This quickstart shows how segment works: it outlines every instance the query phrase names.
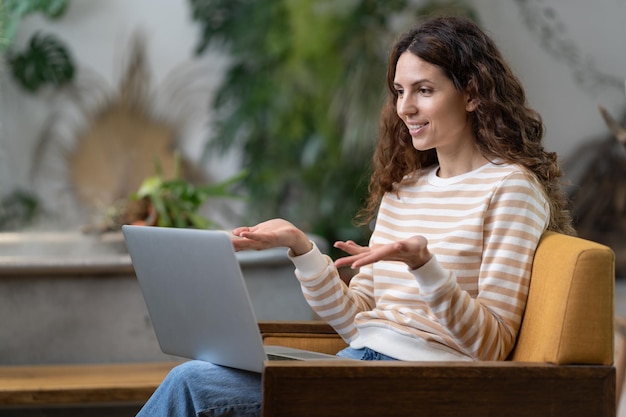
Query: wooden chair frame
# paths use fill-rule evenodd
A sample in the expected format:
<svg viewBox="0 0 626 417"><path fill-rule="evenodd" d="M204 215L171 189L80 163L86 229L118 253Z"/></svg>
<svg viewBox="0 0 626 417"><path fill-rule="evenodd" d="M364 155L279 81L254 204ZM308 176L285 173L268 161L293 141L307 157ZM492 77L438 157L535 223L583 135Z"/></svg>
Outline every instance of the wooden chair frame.
<svg viewBox="0 0 626 417"><path fill-rule="evenodd" d="M546 363L500 362L366 362L345 360L316 362L266 361L263 376L263 417L319 416L340 417L451 416L509 416L513 417L582 416L615 417L615 370L614 366L588 365L555 365ZM260 323L260 327L266 341L273 344L303 346L292 341L299 339L305 340L308 347L321 346L318 350L328 352L333 339L340 340L331 327L323 323Z"/></svg>

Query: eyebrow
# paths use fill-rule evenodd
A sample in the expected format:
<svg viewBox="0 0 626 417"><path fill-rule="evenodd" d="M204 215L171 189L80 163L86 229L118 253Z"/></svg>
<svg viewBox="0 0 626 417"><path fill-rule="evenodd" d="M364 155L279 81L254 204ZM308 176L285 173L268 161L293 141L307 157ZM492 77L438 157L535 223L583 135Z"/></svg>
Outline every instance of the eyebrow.
<svg viewBox="0 0 626 417"><path fill-rule="evenodd" d="M413 86L427 82L427 83L431 83L434 82L428 79L424 78L425 79L420 79L415 81L410 84L410 86ZM394 86L401 86L401 84L400 84L394 80Z"/></svg>

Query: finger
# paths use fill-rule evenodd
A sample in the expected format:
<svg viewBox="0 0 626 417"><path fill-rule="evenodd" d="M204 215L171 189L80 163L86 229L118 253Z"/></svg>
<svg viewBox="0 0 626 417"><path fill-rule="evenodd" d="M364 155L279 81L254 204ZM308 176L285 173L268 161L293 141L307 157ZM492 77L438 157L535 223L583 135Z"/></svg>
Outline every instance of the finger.
<svg viewBox="0 0 626 417"><path fill-rule="evenodd" d="M235 251L248 250L252 249L256 249L254 241L251 241L247 239L236 238L232 240L231 239Z"/></svg>
<svg viewBox="0 0 626 417"><path fill-rule="evenodd" d="M343 242L339 241L332 245L336 248L353 255L356 254L366 252L370 250L368 247L363 247L351 241Z"/></svg>
<svg viewBox="0 0 626 417"><path fill-rule="evenodd" d="M338 267L350 266L351 268L355 269L361 266L369 264L369 262L362 262L362 259L367 257L370 255L367 253L360 253L340 258L335 261L335 265Z"/></svg>
<svg viewBox="0 0 626 417"><path fill-rule="evenodd" d="M245 238L243 239L237 239L233 241L233 245L236 251L245 250L262 250L266 249L270 246L264 242Z"/></svg>
<svg viewBox="0 0 626 417"><path fill-rule="evenodd" d="M246 230L241 231L239 235L246 238L256 240L260 240L262 237L267 235L267 233L265 233L255 230L251 228L247 228Z"/></svg>
<svg viewBox="0 0 626 417"><path fill-rule="evenodd" d="M334 261L334 265L338 268L349 266L354 262L347 258L349 257L343 257L345 258L340 258Z"/></svg>
<svg viewBox="0 0 626 417"><path fill-rule="evenodd" d="M393 245L385 245L369 251L360 255L354 257L354 261L351 266L354 269L360 268L360 267L384 260L392 261L397 260L395 256L395 251Z"/></svg>
<svg viewBox="0 0 626 417"><path fill-rule="evenodd" d="M248 227L237 227L231 231L232 234L236 236L240 236L240 234L248 229Z"/></svg>
<svg viewBox="0 0 626 417"><path fill-rule="evenodd" d="M252 233L256 231L258 227L254 226L244 226L242 227L238 227L234 229L233 230L233 234L236 234L237 236L241 236L245 233Z"/></svg>
<svg viewBox="0 0 626 417"><path fill-rule="evenodd" d="M338 249L342 250L343 251L347 251L349 250L349 246L344 242L335 242L333 246Z"/></svg>

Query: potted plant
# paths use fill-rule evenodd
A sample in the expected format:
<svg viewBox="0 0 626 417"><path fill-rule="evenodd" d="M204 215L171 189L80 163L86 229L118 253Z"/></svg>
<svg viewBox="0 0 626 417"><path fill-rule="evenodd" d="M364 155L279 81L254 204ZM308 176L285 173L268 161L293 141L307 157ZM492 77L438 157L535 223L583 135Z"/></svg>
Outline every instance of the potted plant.
<svg viewBox="0 0 626 417"><path fill-rule="evenodd" d="M144 208L142 218L132 222L133 224L150 225L165 227L196 228L200 229L217 228L219 224L201 215L199 211L208 198L227 198L237 197L229 189L241 180L246 173L243 171L223 181L213 184L198 186L180 177L179 163L177 164L176 175L171 179L164 179L158 163L156 165L157 175L144 179L138 191L131 196L132 200L141 202L140 206Z"/></svg>

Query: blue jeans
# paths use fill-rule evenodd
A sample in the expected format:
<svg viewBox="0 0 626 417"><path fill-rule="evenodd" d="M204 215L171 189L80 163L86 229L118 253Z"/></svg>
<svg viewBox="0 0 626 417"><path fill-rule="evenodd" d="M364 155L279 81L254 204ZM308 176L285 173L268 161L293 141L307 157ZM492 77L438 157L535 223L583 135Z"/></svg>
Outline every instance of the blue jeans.
<svg viewBox="0 0 626 417"><path fill-rule="evenodd" d="M346 358L362 360L367 361L392 360L398 360L391 357L380 353L368 348L356 349L348 347L337 353L337 356Z"/></svg>
<svg viewBox="0 0 626 417"><path fill-rule="evenodd" d="M224 367L201 361L190 361L173 368L136 417L211 417L215 416L232 417L261 417L261 374ZM392 358L367 348L363 349L347 348L336 354L341 357L364 360L395 360Z"/></svg>

